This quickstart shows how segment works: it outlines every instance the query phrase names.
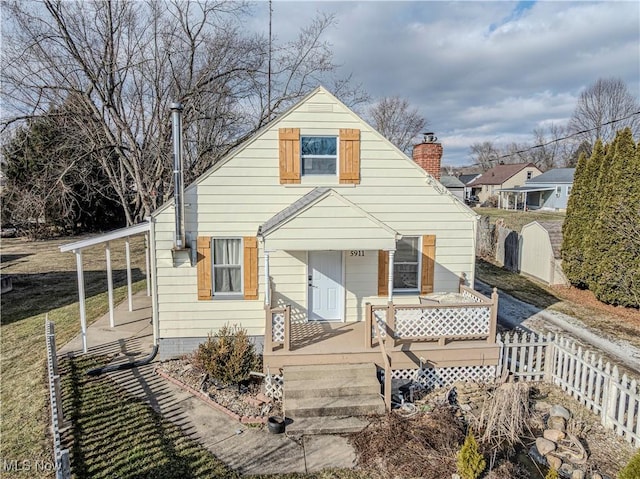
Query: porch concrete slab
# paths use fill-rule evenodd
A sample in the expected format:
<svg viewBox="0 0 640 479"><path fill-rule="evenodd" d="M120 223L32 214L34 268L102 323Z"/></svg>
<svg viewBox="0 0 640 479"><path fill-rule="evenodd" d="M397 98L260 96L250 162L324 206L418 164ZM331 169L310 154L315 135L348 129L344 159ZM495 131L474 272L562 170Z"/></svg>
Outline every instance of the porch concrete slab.
<svg viewBox="0 0 640 479"><path fill-rule="evenodd" d="M317 472L323 469L334 467L338 464L342 468L353 468L356 464L356 454L354 448L350 445L346 436L328 435L312 435L308 436L304 436L304 444L307 472Z"/></svg>
<svg viewBox="0 0 640 479"><path fill-rule="evenodd" d="M153 343L153 331L151 321L151 297L146 296L146 292L140 292L132 296L133 311L128 311L128 300L118 304L114 309L114 317L115 327L111 328L108 312L100 318L87 327L87 349L90 354L133 354L144 355L151 350ZM58 355L83 354L82 336L79 334L68 343L58 348ZM135 337L135 345L128 340ZM78 331L81 331L80 322L78 318Z"/></svg>

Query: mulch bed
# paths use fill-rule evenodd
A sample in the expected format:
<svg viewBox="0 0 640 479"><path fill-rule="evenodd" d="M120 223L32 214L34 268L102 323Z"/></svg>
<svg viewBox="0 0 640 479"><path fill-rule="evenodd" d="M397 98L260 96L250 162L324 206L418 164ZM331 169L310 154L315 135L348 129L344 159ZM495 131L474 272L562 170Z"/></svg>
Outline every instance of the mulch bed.
<svg viewBox="0 0 640 479"><path fill-rule="evenodd" d="M182 358L161 363L156 369L157 374L191 393L202 400L210 406L245 424L265 424L270 416L276 416L281 415L281 407L279 403L264 395L261 388L261 378L254 378L241 385L227 385L221 384L208 376L205 372L196 368L188 358Z"/></svg>

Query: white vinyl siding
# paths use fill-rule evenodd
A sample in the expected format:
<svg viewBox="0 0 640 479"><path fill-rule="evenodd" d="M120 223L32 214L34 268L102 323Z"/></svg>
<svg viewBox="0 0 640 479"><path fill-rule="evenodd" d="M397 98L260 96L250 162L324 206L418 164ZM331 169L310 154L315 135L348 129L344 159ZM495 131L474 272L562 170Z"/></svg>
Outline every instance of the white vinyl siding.
<svg viewBox="0 0 640 479"><path fill-rule="evenodd" d="M436 235L435 291L456 291L463 271L473 285L475 225L473 214L440 185L432 186L427 174L331 97L319 91L245 147L241 147L229 161L217 166L207 175L185 189L185 230L194 236L233 237L256 236L258 226L313 189L318 184L284 185L279 184L278 128L300 128L301 136L337 136L340 128L360 129L360 185L335 185L335 192L403 236ZM264 245L258 241L259 300L197 301L196 269L187 262L175 267L173 261L173 206L168 206L155 215L155 220L160 337L204 337L226 323L242 325L251 334L262 334L264 330ZM365 257L345 257L346 321L362 320L366 302L383 303L387 300L377 296L377 250L354 238L353 249L365 250ZM270 256L270 275L274 290L273 305L291 304L293 317L300 320L306 311L306 251L271 251ZM299 214L300 224L312 228L315 211ZM417 294L393 299L405 302L417 302ZM331 216L325 216L322 225L331 225ZM337 215L335 224L349 220ZM307 231L305 238L310 242L314 236ZM328 207L322 214L330 215Z"/></svg>

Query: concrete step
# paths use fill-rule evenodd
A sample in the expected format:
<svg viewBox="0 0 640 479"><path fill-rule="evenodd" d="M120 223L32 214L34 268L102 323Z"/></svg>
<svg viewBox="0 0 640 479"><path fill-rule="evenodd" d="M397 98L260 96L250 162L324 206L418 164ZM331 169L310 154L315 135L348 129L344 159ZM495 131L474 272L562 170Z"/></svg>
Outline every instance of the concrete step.
<svg viewBox="0 0 640 479"><path fill-rule="evenodd" d="M382 397L378 394L370 394L366 395L341 397L322 397L285 399L284 403L286 416L293 418L301 418L334 416L363 416L373 414L384 414L385 410L385 406Z"/></svg>
<svg viewBox="0 0 640 479"><path fill-rule="evenodd" d="M361 417L324 416L326 417L320 417L298 418L294 420L286 426L286 433L293 436L300 435L338 434L347 434L359 432L369 425L369 421Z"/></svg>
<svg viewBox="0 0 640 479"><path fill-rule="evenodd" d="M283 369L285 381L305 379L312 379L317 380L322 379L351 378L372 375L375 377L376 371L376 366L372 363L367 363L363 364L346 364L324 365L285 366Z"/></svg>
<svg viewBox="0 0 640 479"><path fill-rule="evenodd" d="M376 376L370 372L366 375L355 377L344 377L313 379L302 379L292 380L287 377L285 384L284 394L287 399L321 397L333 397L337 396L346 397L380 393L381 389L380 384Z"/></svg>

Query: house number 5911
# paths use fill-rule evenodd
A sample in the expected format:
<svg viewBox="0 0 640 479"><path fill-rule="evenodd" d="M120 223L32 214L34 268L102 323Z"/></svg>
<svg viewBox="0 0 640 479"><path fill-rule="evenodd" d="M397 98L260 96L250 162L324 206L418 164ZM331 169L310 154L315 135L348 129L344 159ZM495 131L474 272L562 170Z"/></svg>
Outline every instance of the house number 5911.
<svg viewBox="0 0 640 479"><path fill-rule="evenodd" d="M363 250L351 250L350 252L350 256L363 256L365 255Z"/></svg>

